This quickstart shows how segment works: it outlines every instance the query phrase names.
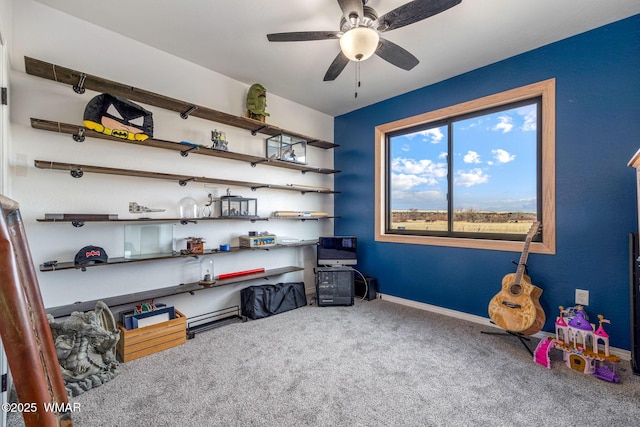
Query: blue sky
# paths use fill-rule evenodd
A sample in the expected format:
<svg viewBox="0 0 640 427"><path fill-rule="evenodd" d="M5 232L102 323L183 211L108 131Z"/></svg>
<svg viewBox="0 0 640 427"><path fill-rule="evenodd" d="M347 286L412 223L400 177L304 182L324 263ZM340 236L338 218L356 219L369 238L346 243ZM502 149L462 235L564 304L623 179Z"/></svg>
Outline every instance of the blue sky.
<svg viewBox="0 0 640 427"><path fill-rule="evenodd" d="M533 104L456 122L453 125L454 146L453 151L454 209L467 209L472 208L480 210L536 212L536 105ZM410 134L393 137L391 141L392 163L391 167L392 209L447 209L447 149L448 131L446 125Z"/></svg>

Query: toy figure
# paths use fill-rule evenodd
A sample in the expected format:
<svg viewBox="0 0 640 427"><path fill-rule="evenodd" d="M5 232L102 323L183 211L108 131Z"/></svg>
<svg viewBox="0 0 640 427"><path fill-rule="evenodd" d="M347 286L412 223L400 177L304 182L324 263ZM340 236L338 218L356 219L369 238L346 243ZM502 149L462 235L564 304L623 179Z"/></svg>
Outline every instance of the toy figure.
<svg viewBox="0 0 640 427"><path fill-rule="evenodd" d="M217 149L225 151L228 151L228 143L226 139L226 135L225 132L220 131L216 130L211 131L211 140L213 143L211 148Z"/></svg>
<svg viewBox="0 0 640 427"><path fill-rule="evenodd" d="M73 397L107 382L114 378L118 373L118 363L115 356L117 344L120 338L120 333L110 309L101 301L97 301L94 311L82 312L74 312L67 318L59 323L49 314L48 319L55 345L59 363L68 396Z"/></svg>
<svg viewBox="0 0 640 427"><path fill-rule="evenodd" d="M549 337L541 340L538 344L533 357L534 362L551 369L551 362L549 356L550 350L554 348L562 350L565 363L568 368L611 382L620 382L615 372L616 364L620 362L620 357L610 354L609 345L609 336L602 324L611 322L603 316L598 314L599 324L597 330L594 325L589 323L588 318L582 306L578 305L569 309L565 310L563 306L559 306L560 314L555 321L555 337ZM564 316L574 316L569 319Z"/></svg>
<svg viewBox="0 0 640 427"><path fill-rule="evenodd" d="M247 95L247 117L252 119L262 121L260 122L265 122L265 118L270 115L265 112L266 104L266 89L260 84L255 83L251 86Z"/></svg>
<svg viewBox="0 0 640 427"><path fill-rule="evenodd" d="M119 138L134 141L142 141L153 137L153 124L152 113L130 101L110 94L105 93L92 98L85 108L83 122L85 127L92 130Z"/></svg>

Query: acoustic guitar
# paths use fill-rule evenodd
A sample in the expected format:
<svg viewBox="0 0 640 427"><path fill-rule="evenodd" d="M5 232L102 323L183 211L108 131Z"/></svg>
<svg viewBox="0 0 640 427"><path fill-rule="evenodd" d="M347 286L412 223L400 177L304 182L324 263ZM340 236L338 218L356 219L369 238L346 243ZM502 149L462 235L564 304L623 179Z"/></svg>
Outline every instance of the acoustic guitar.
<svg viewBox="0 0 640 427"><path fill-rule="evenodd" d="M502 290L491 299L488 309L489 315L494 323L507 331L524 335L532 335L540 331L545 322L545 313L538 302L543 290L532 284L529 276L525 274L525 267L531 241L540 228L540 222L534 222L528 232L516 272L505 275L502 281Z"/></svg>

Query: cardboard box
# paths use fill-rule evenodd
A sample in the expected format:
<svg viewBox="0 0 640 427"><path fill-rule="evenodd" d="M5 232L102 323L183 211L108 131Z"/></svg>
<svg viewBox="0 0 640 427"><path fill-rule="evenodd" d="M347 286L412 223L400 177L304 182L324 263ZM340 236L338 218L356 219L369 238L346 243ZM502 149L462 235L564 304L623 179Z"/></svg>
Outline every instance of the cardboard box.
<svg viewBox="0 0 640 427"><path fill-rule="evenodd" d="M118 324L120 331L120 339L117 345L117 351L118 359L123 362L127 362L142 357L173 347L186 343L186 316L179 311L175 309L175 318L167 321L131 330L127 330L122 324Z"/></svg>

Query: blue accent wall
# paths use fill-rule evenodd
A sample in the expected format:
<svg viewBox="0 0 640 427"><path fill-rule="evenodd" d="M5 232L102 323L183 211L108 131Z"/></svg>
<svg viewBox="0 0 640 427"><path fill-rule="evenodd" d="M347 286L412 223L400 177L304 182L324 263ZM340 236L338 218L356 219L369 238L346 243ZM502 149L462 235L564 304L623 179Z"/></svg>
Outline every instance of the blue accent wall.
<svg viewBox="0 0 640 427"><path fill-rule="evenodd" d="M638 232L635 171L626 164L640 147L640 14L631 17L349 113L335 118L335 143L342 145L335 150L335 168L343 171L335 177L335 214L341 218L335 220L335 235L354 235L358 237L359 270L378 279L382 293L486 317L489 300L501 289L501 280L505 274L514 272L520 253L497 251L376 242L374 236L374 126L551 78L556 78L556 194L557 250L555 255L530 254L528 262L532 282L544 290L540 301L548 318L543 330L552 332L559 305L573 306L576 287L590 291L590 305L585 309L593 323L601 313L612 322L607 326L612 346L630 350L629 253L629 232Z"/></svg>

